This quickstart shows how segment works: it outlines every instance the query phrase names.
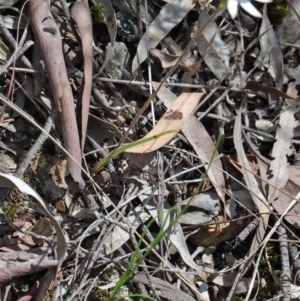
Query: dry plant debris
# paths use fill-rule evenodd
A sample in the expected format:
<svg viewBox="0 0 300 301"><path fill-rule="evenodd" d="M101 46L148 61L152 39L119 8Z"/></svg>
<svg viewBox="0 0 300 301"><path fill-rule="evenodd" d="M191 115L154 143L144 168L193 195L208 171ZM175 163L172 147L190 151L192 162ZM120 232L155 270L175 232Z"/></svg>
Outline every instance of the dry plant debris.
<svg viewBox="0 0 300 301"><path fill-rule="evenodd" d="M45 300L192 300L208 301L251 300L298 300L300 296L300 269L298 237L300 226L300 169L299 84L300 0L189 0L102 0L50 1L0 0L0 284L0 299L4 301Z"/></svg>

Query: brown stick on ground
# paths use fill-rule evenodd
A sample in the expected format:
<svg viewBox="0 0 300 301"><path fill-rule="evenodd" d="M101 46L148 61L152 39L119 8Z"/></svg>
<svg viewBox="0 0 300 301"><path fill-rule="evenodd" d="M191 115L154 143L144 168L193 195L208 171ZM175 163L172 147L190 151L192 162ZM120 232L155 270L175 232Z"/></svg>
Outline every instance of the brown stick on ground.
<svg viewBox="0 0 300 301"><path fill-rule="evenodd" d="M92 85L93 58L93 39L92 22L91 15L89 7L87 0L78 0L73 6L71 12L71 16L75 21L77 25L81 38L82 42L82 49L84 60L84 74L80 90L80 98L78 104L78 121L79 133L82 151L83 152L86 135L89 108Z"/></svg>
<svg viewBox="0 0 300 301"><path fill-rule="evenodd" d="M77 124L76 119L72 93L67 74L62 51L62 40L57 26L50 12L50 8L47 0L31 0L30 2L29 9L32 29L35 36L35 40L43 58L47 72L54 100L59 111L61 119L63 131L65 148L78 163L81 164L81 151ZM73 181L78 185L81 179L81 171L80 166L77 165L72 158L68 157L69 170Z"/></svg>

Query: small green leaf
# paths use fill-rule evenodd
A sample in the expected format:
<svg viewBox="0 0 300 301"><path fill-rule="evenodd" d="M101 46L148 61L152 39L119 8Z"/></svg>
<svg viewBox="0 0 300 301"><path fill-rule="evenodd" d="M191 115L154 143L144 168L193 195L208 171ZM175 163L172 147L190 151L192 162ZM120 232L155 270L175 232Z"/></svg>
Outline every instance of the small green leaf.
<svg viewBox="0 0 300 301"><path fill-rule="evenodd" d="M104 21L104 14L105 10L102 4L100 3L98 4L94 6L93 6L92 10L95 16L96 23L103 23Z"/></svg>
<svg viewBox="0 0 300 301"><path fill-rule="evenodd" d="M227 4L223 2L221 4L220 2L219 8L222 9L226 9L227 8Z"/></svg>

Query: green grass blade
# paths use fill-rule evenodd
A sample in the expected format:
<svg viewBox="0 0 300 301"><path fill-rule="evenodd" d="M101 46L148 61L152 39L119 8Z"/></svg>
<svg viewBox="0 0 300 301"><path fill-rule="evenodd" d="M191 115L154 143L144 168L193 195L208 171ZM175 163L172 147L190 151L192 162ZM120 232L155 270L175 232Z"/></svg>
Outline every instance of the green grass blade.
<svg viewBox="0 0 300 301"><path fill-rule="evenodd" d="M197 192L196 191L191 198L188 204L185 205L180 213L170 224L164 231L164 229L168 220L169 215L176 210L176 205L168 209L167 212L163 212L160 214L166 214L164 221L160 228L159 232L152 242L144 249L142 256L140 253L141 246L143 239L145 236L147 231L156 219L152 218L148 223L141 235L137 245L126 270L117 283L115 287L109 300L112 301L119 300L120 298L117 299L115 298L118 293L123 285L127 282L134 272L142 262L150 253L163 238L179 220L181 216L185 213L188 208L190 203ZM204 180L206 179L208 170L211 166L218 148L221 141L221 129L216 142L216 146L208 164L208 168L206 170L204 174ZM197 186L197 191L199 191L203 185L204 181L203 181ZM223 123L222 127L223 129L224 125Z"/></svg>
<svg viewBox="0 0 300 301"><path fill-rule="evenodd" d="M117 156L131 148L148 142L156 139L161 137L162 136L172 133L176 133L178 131L174 130L168 130L163 132L162 132L153 136L141 139L125 145L113 151L110 155L105 158L102 159L97 163L96 164L92 170L93 173L97 173L102 166L106 164L109 160Z"/></svg>
<svg viewBox="0 0 300 301"><path fill-rule="evenodd" d="M137 245L126 270L120 279L117 283L112 293L110 300L113 301L115 296L119 292L121 287L125 284L135 270L134 267L137 266L138 259L140 254L141 245L144 237L145 237L147 231L150 227L155 221L155 219L151 219L142 233ZM149 244L152 245L154 241ZM144 259L140 260L143 261L143 260Z"/></svg>

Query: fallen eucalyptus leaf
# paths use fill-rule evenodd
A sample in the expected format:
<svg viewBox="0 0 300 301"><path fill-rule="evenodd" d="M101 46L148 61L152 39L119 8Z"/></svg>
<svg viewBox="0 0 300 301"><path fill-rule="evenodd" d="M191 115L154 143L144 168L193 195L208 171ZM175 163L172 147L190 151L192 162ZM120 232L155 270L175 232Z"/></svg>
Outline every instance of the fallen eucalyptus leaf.
<svg viewBox="0 0 300 301"><path fill-rule="evenodd" d="M174 130L167 135L163 135L160 139L156 139L154 142L150 140L149 142L131 148L126 152L135 153L147 153L152 152L160 148L166 144L175 136L176 132L180 131L182 127L190 116L193 111L204 93L183 93L174 100L165 113L152 130L148 134L145 138L157 135L160 133L168 131L171 129Z"/></svg>
<svg viewBox="0 0 300 301"><path fill-rule="evenodd" d="M196 3L192 0L175 0L175 1L164 6L159 13L156 18L150 25L148 29L149 32L144 34L138 45L137 52L133 60L132 68L132 72L135 74L139 66L147 57L148 49L154 48L159 44L161 40L165 38L168 33L177 25L181 22L184 17L192 10Z"/></svg>
<svg viewBox="0 0 300 301"><path fill-rule="evenodd" d="M221 159L217 159L218 153L216 152L213 159L212 156L214 153L216 146L212 139L201 122L194 116L190 116L185 123L182 128L182 132L186 137L193 147L198 156L203 162L207 163L212 160L212 165L207 164L205 167L207 171L208 176L215 188L219 196L223 203L225 203L225 194L224 190L225 184L224 176L222 170L222 164ZM159 98L163 101L166 107L170 107L172 103L176 97L170 90L164 87L161 87L157 94ZM157 89L159 85L158 83L152 82L154 89ZM201 137L201 143L199 143L199 137Z"/></svg>
<svg viewBox="0 0 300 301"><path fill-rule="evenodd" d="M220 81L229 71L229 61L231 53L229 47L221 38L217 24L212 20L204 28L201 34L197 40L197 46L200 53L204 58L205 63ZM206 11L202 11L200 15L198 20L199 28L202 28L209 19L210 17Z"/></svg>

